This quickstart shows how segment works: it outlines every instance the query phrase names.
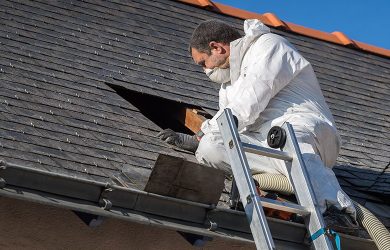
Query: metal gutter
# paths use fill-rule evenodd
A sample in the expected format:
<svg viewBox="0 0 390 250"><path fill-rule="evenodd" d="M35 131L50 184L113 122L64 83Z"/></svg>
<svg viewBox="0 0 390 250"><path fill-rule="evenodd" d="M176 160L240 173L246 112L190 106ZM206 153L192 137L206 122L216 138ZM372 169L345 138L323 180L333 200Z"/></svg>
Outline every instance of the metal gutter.
<svg viewBox="0 0 390 250"><path fill-rule="evenodd" d="M47 172L9 163L0 162L0 196L15 198L92 214L171 229L211 237L220 237L227 240L252 241L248 223L244 213L228 209L215 208L215 206L168 197L100 182L87 180L55 173ZM303 225L271 218L267 218L273 236L277 245L291 249L304 249L309 247L304 244L306 234L306 230ZM360 239L352 236L352 240L342 236L342 244L349 244L348 249L375 249L374 243L370 240Z"/></svg>

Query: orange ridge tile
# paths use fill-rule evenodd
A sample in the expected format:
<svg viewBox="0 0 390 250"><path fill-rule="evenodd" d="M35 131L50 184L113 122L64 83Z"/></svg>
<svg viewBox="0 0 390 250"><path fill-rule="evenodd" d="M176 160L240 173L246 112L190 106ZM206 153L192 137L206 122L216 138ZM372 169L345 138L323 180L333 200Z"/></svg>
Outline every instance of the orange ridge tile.
<svg viewBox="0 0 390 250"><path fill-rule="evenodd" d="M325 41L346 46L355 48L364 51L387 57L390 57L390 50L383 48L378 47L357 41L351 39L347 37L344 33L336 31L332 33L329 33L317 30L280 20L275 14L270 13L260 14L236 8L209 0L177 0L177 1L196 6L208 9L208 10L219 13L243 19L258 19L265 24L269 26L294 32L295 33Z"/></svg>
<svg viewBox="0 0 390 250"><path fill-rule="evenodd" d="M272 26L277 27L285 28L287 27L285 23L278 18L275 14L271 13L264 13L263 16L264 16L268 19L271 24L272 22Z"/></svg>
<svg viewBox="0 0 390 250"><path fill-rule="evenodd" d="M342 45L356 47L358 46L354 43L354 41L348 38L344 33L337 31L330 33L332 34L338 38L341 42L342 43L344 44Z"/></svg>
<svg viewBox="0 0 390 250"><path fill-rule="evenodd" d="M196 0L199 2L200 6L205 7L212 7L213 5L210 0Z"/></svg>

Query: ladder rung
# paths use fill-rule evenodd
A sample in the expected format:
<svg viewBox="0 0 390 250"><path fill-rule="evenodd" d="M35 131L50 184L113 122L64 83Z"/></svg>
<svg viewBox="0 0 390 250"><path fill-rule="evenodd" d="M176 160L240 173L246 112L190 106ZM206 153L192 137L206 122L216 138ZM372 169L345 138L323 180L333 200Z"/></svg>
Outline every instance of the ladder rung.
<svg viewBox="0 0 390 250"><path fill-rule="evenodd" d="M260 197L260 200L263 207L271 208L274 209L282 211L294 213L304 216L308 215L311 213L304 207L299 205L286 202L278 201L279 200L274 200L267 198Z"/></svg>
<svg viewBox="0 0 390 250"><path fill-rule="evenodd" d="M244 149L244 151L264 156L278 159L286 161L292 161L292 157L286 152L281 151L269 148L267 148L251 144L241 142Z"/></svg>

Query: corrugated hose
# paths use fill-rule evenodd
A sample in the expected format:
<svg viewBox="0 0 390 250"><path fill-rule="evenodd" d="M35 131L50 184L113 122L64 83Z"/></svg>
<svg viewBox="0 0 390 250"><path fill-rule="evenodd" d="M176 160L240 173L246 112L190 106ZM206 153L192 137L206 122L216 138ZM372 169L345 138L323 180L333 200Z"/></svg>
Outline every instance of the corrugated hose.
<svg viewBox="0 0 390 250"><path fill-rule="evenodd" d="M390 250L390 233L382 223L367 209L358 203L353 201L357 214L357 220L360 225L365 228L368 233L375 243L379 250ZM279 174L274 174L262 173L253 175L253 178L259 182L260 189L264 190L275 191L279 192L283 194L294 194L294 191L287 177L283 175Z"/></svg>

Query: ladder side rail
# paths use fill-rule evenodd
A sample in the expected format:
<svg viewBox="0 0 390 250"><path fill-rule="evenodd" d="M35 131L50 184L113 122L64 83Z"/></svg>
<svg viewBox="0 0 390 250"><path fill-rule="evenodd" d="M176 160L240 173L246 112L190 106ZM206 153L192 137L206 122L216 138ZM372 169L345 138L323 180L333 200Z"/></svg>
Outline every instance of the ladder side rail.
<svg viewBox="0 0 390 250"><path fill-rule="evenodd" d="M300 205L306 207L310 211L309 215L304 217L305 224L310 234L312 235L320 229L326 227L318 205L317 199L315 196L312 184L311 184L307 169L302 158L302 156L292 125L287 123L282 126L285 130L287 134L286 144L282 150L290 153L289 154L294 159L291 161L285 161L289 175L288 177L293 186L295 193ZM333 249L333 245L329 238L324 234L312 242L315 249Z"/></svg>
<svg viewBox="0 0 390 250"><path fill-rule="evenodd" d="M217 119L220 132L224 141L224 145L230 161L233 174L238 189L240 194L241 198L250 227L257 249L275 249L275 245L271 235L265 215L261 204L259 195L257 193L256 189L243 147L242 147L239 135L230 109L226 109Z"/></svg>

